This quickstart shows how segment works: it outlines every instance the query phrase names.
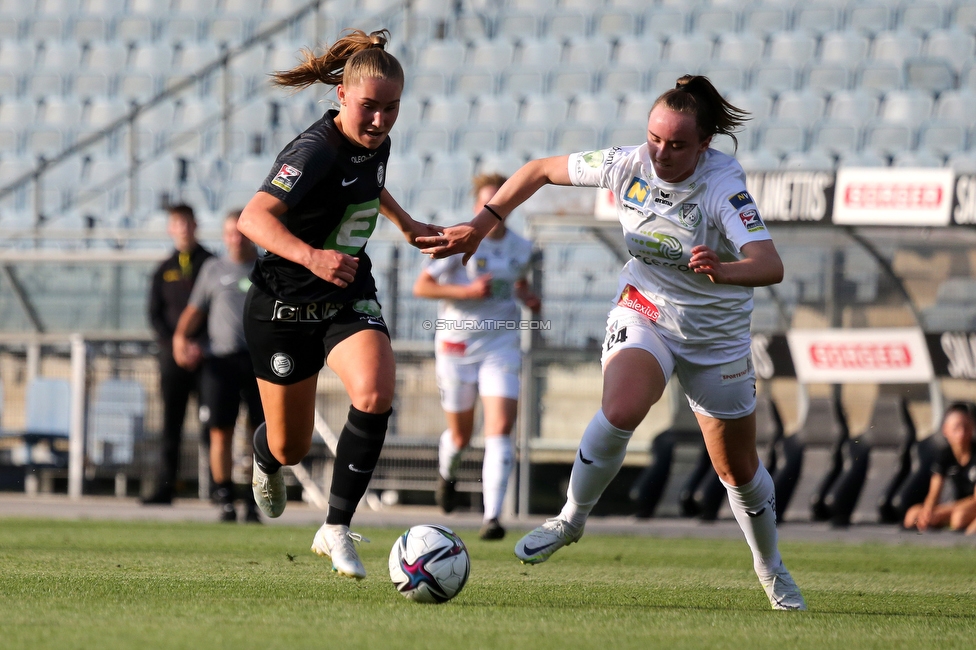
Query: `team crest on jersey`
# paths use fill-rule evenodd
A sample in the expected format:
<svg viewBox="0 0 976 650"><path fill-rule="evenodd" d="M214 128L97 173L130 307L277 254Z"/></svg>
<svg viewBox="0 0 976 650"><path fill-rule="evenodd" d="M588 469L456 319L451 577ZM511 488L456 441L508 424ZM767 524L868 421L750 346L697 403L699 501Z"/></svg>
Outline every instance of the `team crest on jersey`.
<svg viewBox="0 0 976 650"><path fill-rule="evenodd" d="M681 224L687 228L695 228L701 222L702 216L701 212L697 204L682 204L680 208L678 217Z"/></svg>
<svg viewBox="0 0 976 650"><path fill-rule="evenodd" d="M279 171L271 182L271 184L289 193L302 175L302 171L287 164L283 164Z"/></svg>
<svg viewBox="0 0 976 650"><path fill-rule="evenodd" d="M757 210L753 209L748 209L738 214L743 224L749 232L754 232L765 229L765 226L759 215Z"/></svg>
<svg viewBox="0 0 976 650"><path fill-rule="evenodd" d="M638 177L634 177L629 186L622 196L622 201L638 207L643 207L650 192L650 188L647 182Z"/></svg>
<svg viewBox="0 0 976 650"><path fill-rule="evenodd" d="M733 208L739 209L747 205L755 203L753 199L749 193L745 191L732 195L728 199Z"/></svg>
<svg viewBox="0 0 976 650"><path fill-rule="evenodd" d="M377 173L376 175L377 179L377 183L379 187L383 187L385 178L385 168L384 163L380 162L377 167Z"/></svg>
<svg viewBox="0 0 976 650"><path fill-rule="evenodd" d="M479 270L484 270L487 266L487 259L485 258L476 258L476 268Z"/></svg>

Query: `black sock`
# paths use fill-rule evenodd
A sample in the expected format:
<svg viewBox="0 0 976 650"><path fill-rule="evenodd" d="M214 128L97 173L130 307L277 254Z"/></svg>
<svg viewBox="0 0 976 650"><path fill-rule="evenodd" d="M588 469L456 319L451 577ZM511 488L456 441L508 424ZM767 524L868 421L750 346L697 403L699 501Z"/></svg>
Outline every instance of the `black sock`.
<svg viewBox="0 0 976 650"><path fill-rule="evenodd" d="M339 524L348 526L359 502L367 490L370 479L381 452L385 438L389 418L392 413L392 409L382 414L365 413L351 406L349 410L348 419L339 437L337 447L326 523L333 525Z"/></svg>
<svg viewBox="0 0 976 650"><path fill-rule="evenodd" d="M272 474L278 471L282 465L271 453L268 445L266 424L264 422L255 429L253 440L253 453L257 464L260 469L267 474Z"/></svg>
<svg viewBox="0 0 976 650"><path fill-rule="evenodd" d="M214 493L214 498L217 503L222 505L229 503L233 503L235 495L233 482L228 480L224 482L217 484Z"/></svg>

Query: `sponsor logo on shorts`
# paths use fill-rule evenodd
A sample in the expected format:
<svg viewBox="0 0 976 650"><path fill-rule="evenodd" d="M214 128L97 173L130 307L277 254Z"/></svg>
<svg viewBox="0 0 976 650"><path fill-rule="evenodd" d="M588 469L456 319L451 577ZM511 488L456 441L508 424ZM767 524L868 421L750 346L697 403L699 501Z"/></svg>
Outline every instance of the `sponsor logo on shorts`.
<svg viewBox="0 0 976 650"><path fill-rule="evenodd" d="M762 230L765 230L765 226L759 215L757 210L753 209L749 209L738 214L743 224L749 232L754 232Z"/></svg>
<svg viewBox="0 0 976 650"><path fill-rule="evenodd" d="M622 202L636 206L643 207L650 192L650 188L647 182L642 179L634 176L632 180L622 197Z"/></svg>
<svg viewBox="0 0 976 650"><path fill-rule="evenodd" d="M286 192L290 192L299 179L302 174L302 171L287 164L283 164L279 171L270 183Z"/></svg>
<svg viewBox="0 0 976 650"><path fill-rule="evenodd" d="M380 305L376 300L370 299L355 301L352 306L353 310L357 312L373 318L382 320L382 314Z"/></svg>
<svg viewBox="0 0 976 650"><path fill-rule="evenodd" d="M380 188L384 186L385 176L385 165L381 162L377 167L376 177L377 179L377 184Z"/></svg>
<svg viewBox="0 0 976 650"><path fill-rule="evenodd" d="M333 317L342 305L339 304L327 303L288 304L276 300L272 316L272 321L281 322L303 322L316 323L325 321Z"/></svg>
<svg viewBox="0 0 976 650"><path fill-rule="evenodd" d="M734 383L740 381L749 377L751 373L751 365L749 356L736 361L720 365L721 381L723 384Z"/></svg>
<svg viewBox="0 0 976 650"><path fill-rule="evenodd" d="M745 191L729 196L728 199L733 208L739 209L747 205L756 203L755 202L749 193Z"/></svg>
<svg viewBox="0 0 976 650"><path fill-rule="evenodd" d="M278 376L283 378L289 376L292 372L294 368L294 363L292 358L287 354L279 352L272 355L270 364L273 372Z"/></svg>
<svg viewBox="0 0 976 650"><path fill-rule="evenodd" d="M689 204L683 204L680 208L678 218L681 224L688 228L695 228L702 221L702 214L697 204L691 203Z"/></svg>
<svg viewBox="0 0 976 650"><path fill-rule="evenodd" d="M628 308L637 312L644 316L653 322L657 321L660 315L659 309L644 296L634 287L628 284L622 292L620 297L617 302L617 305Z"/></svg>

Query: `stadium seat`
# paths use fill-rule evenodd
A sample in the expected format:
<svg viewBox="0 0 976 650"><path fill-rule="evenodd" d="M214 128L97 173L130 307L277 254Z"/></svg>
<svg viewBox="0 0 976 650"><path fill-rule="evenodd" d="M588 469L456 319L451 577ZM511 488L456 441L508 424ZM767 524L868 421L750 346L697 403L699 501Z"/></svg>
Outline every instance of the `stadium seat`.
<svg viewBox="0 0 976 650"><path fill-rule="evenodd" d="M875 34L871 49L871 59L875 61L885 61L900 66L909 58L918 56L922 50L922 37L914 32L902 29L895 31L886 31Z"/></svg>
<svg viewBox="0 0 976 650"><path fill-rule="evenodd" d="M638 92L644 89L644 71L636 66L614 64L597 76L596 82L598 89L609 95L621 96L630 92Z"/></svg>
<svg viewBox="0 0 976 650"><path fill-rule="evenodd" d="M477 168L477 173L500 173L509 176L519 169L525 162L525 158L509 151L504 152L484 152L479 156Z"/></svg>
<svg viewBox="0 0 976 650"><path fill-rule="evenodd" d="M472 42L468 49L466 62L467 66L479 68L483 67L496 70L504 68L512 64L515 56L515 47L513 42L500 38L495 39L480 39Z"/></svg>
<svg viewBox="0 0 976 650"><path fill-rule="evenodd" d="M896 124L902 124L917 128L931 117L934 102L931 94L915 90L890 92L886 95L879 111L879 117L886 122Z"/></svg>
<svg viewBox="0 0 976 650"><path fill-rule="evenodd" d="M803 124L791 119L774 119L766 120L761 126L755 146L772 152L779 155L784 155L791 152L804 151L806 147L806 129Z"/></svg>
<svg viewBox="0 0 976 650"><path fill-rule="evenodd" d="M944 157L956 152L964 150L966 146L967 125L953 120L936 118L923 124L919 131L918 149Z"/></svg>
<svg viewBox="0 0 976 650"><path fill-rule="evenodd" d="M812 519L816 521L826 521L830 516L824 505L824 498L841 471L841 446L849 437L845 415L840 404L833 398L810 398L805 416L798 430L792 435L784 437L776 447L777 458L782 459L778 464L773 478L776 489L777 521Z"/></svg>
<svg viewBox="0 0 976 650"><path fill-rule="evenodd" d="M433 95L443 95L448 93L451 86L449 75L437 69L420 68L407 72L404 87L404 93L425 97ZM494 88L493 84L483 89L484 92L492 92Z"/></svg>
<svg viewBox="0 0 976 650"><path fill-rule="evenodd" d="M542 33L549 37L558 38L568 38L584 36L590 34L590 17L588 13L570 9L558 9L549 11L543 17Z"/></svg>
<svg viewBox="0 0 976 650"><path fill-rule="evenodd" d="M824 151L835 156L859 150L861 143L861 130L858 124L842 120L824 119L811 127L810 149Z"/></svg>
<svg viewBox="0 0 976 650"><path fill-rule="evenodd" d="M505 127L517 120L520 106L515 97L507 94L493 96L483 96L476 99L473 109L473 122L489 126Z"/></svg>
<svg viewBox="0 0 976 650"><path fill-rule="evenodd" d="M456 135L456 147L458 151L471 155L477 155L483 152L492 152L499 151L504 145L504 130L491 125L477 124L467 124L459 128Z"/></svg>
<svg viewBox="0 0 976 650"><path fill-rule="evenodd" d="M570 111L570 115L573 121L582 124L604 126L608 122L616 119L618 107L618 103L614 98L609 98L602 94L582 94L574 97Z"/></svg>
<svg viewBox="0 0 976 650"><path fill-rule="evenodd" d="M639 17L635 17L632 12L613 8L598 9L593 18L593 26L592 30L594 34L608 38L621 38L635 35L641 28Z"/></svg>
<svg viewBox="0 0 976 650"><path fill-rule="evenodd" d="M133 13L119 16L116 21L115 28L115 39L124 44L130 44L150 42L156 38L157 27L159 16Z"/></svg>
<svg viewBox="0 0 976 650"><path fill-rule="evenodd" d="M664 92L675 87L676 80L681 77L687 74L692 74L697 70L699 66L690 67L685 63L666 62L654 67L648 74L645 91L656 98Z"/></svg>
<svg viewBox="0 0 976 650"><path fill-rule="evenodd" d="M763 3L765 4L748 4L742 8L741 27L742 32L751 32L765 36L786 30L789 22L790 15L787 7Z"/></svg>
<svg viewBox="0 0 976 650"><path fill-rule="evenodd" d="M521 38L530 39L537 38L542 35L544 23L541 14L512 11L501 11L495 20L495 36L506 38Z"/></svg>
<svg viewBox="0 0 976 650"><path fill-rule="evenodd" d="M931 31L927 36L923 50L923 54L928 57L945 59L949 61L954 71L958 74L967 62L973 60L976 52L976 36L954 25L948 29L939 29Z"/></svg>
<svg viewBox="0 0 976 650"><path fill-rule="evenodd" d="M712 38L704 34L694 32L685 34L673 34L668 38L664 50L664 60L673 65L679 65L689 70L694 70L711 59L714 44Z"/></svg>
<svg viewBox="0 0 976 650"><path fill-rule="evenodd" d="M131 380L107 379L99 383L95 389L89 412L87 444L88 457L95 465L127 465L133 462L135 442L142 436L145 413L145 392L140 383Z"/></svg>
<svg viewBox="0 0 976 650"><path fill-rule="evenodd" d="M753 67L751 74L751 88L766 94L774 94L795 89L797 84L798 75L797 70L788 64L774 61L761 61Z"/></svg>
<svg viewBox="0 0 976 650"><path fill-rule="evenodd" d="M737 107L749 112L751 116L751 122L755 123L769 117L772 113L773 105L773 98L767 93L752 90L748 91L730 93L726 98L731 103Z"/></svg>
<svg viewBox="0 0 976 650"><path fill-rule="evenodd" d="M593 71L603 69L609 64L612 51L612 43L604 38L595 37L586 39L578 38L569 40L566 45L564 57L565 63L571 66L577 66L585 70Z"/></svg>
<svg viewBox="0 0 976 650"><path fill-rule="evenodd" d="M827 117L835 120L839 120L860 126L865 124L877 115L879 102L876 97L862 90L854 90L852 91L838 91L832 95L827 108Z"/></svg>
<svg viewBox="0 0 976 650"><path fill-rule="evenodd" d="M733 7L726 5L701 5L694 8L691 15L691 31L713 36L721 36L730 34L737 30L739 21L739 15Z"/></svg>
<svg viewBox="0 0 976 650"><path fill-rule="evenodd" d="M944 10L943 6L935 2L913 2L903 4L897 18L899 28L915 30L924 33L944 26L945 22Z"/></svg>
<svg viewBox="0 0 976 650"><path fill-rule="evenodd" d="M846 27L851 29L871 35L888 30L892 27L895 17L896 8L892 7L890 3L877 1L852 4L848 10Z"/></svg>
<svg viewBox="0 0 976 650"><path fill-rule="evenodd" d="M877 120L868 123L864 128L864 149L876 152L884 156L891 157L901 153L913 150L915 142L915 131L911 125Z"/></svg>
<svg viewBox="0 0 976 650"><path fill-rule="evenodd" d="M421 124L411 129L409 136L410 150L422 155L428 155L435 152L450 151L453 146L453 129L447 124L435 124L431 125Z"/></svg>
<svg viewBox="0 0 976 650"><path fill-rule="evenodd" d="M468 99L475 99L485 94L493 94L498 90L499 79L495 69L488 67L467 67L456 72L450 84L454 93Z"/></svg>
<svg viewBox="0 0 976 650"><path fill-rule="evenodd" d="M642 18L643 34L645 38L654 37L662 41L675 34L684 33L688 21L686 13L678 6L652 6L647 9ZM645 6L648 3L639 3Z"/></svg>
<svg viewBox="0 0 976 650"><path fill-rule="evenodd" d="M659 62L663 54L663 41L654 36L645 35L636 37L625 37L618 40L614 61L617 66L630 66L643 71L648 65Z"/></svg>
<svg viewBox="0 0 976 650"><path fill-rule="evenodd" d="M647 121L646 118L640 122L616 122L607 128L604 139L608 144L608 146L616 146L639 145L647 141Z"/></svg>
<svg viewBox="0 0 976 650"><path fill-rule="evenodd" d="M889 160L881 154L873 150L865 149L860 150L840 153L838 163L838 167L885 167L889 166Z"/></svg>
<svg viewBox="0 0 976 650"><path fill-rule="evenodd" d="M939 93L956 88L956 75L949 60L944 58L916 57L906 60L905 67L906 86L910 89Z"/></svg>
<svg viewBox="0 0 976 650"><path fill-rule="evenodd" d="M882 96L890 91L899 90L903 87L902 66L888 61L865 61L856 69L854 87Z"/></svg>
<svg viewBox="0 0 976 650"><path fill-rule="evenodd" d="M946 91L940 95L933 112L937 117L964 124L969 128L976 123L976 91L968 89Z"/></svg>
<svg viewBox="0 0 976 650"><path fill-rule="evenodd" d="M805 69L803 73L804 81L802 85L811 90L826 95L830 95L836 92L848 90L851 84L852 73L846 65L830 63L811 62Z"/></svg>
<svg viewBox="0 0 976 650"><path fill-rule="evenodd" d="M444 73L451 73L464 65L466 52L464 44L458 41L444 40L427 43L419 53L416 62L417 67L440 71Z"/></svg>
<svg viewBox="0 0 976 650"><path fill-rule="evenodd" d="M839 29L842 21L841 8L825 3L800 3L794 8L793 29L799 31L806 31L820 35L830 34Z"/></svg>
<svg viewBox="0 0 976 650"><path fill-rule="evenodd" d="M431 155L424 171L424 178L435 181L445 183L453 187L463 187L468 183L472 175L473 168L471 158L463 153L453 153L437 152Z"/></svg>
<svg viewBox="0 0 976 650"><path fill-rule="evenodd" d="M529 124L556 124L566 119L569 111L569 102L565 99L553 95L540 94L526 96L520 111L520 121Z"/></svg>
<svg viewBox="0 0 976 650"><path fill-rule="evenodd" d="M868 56L869 44L868 38L862 34L854 31L831 31L825 33L821 41L819 58L820 62L838 64L853 68Z"/></svg>
<svg viewBox="0 0 976 650"><path fill-rule="evenodd" d="M826 101L821 95L808 90L801 90L797 91L785 91L777 98L773 115L780 119L790 119L808 128L821 119L825 113Z"/></svg>
<svg viewBox="0 0 976 650"><path fill-rule="evenodd" d="M754 149L752 150L740 150L736 155L737 160L746 172L763 171L773 171L779 169L781 162L780 156L765 149Z"/></svg>
<svg viewBox="0 0 976 650"><path fill-rule="evenodd" d="M581 67L573 65L566 65L550 70L548 92L561 97L571 98L578 94L588 94L594 90L594 75Z"/></svg>
<svg viewBox="0 0 976 650"><path fill-rule="evenodd" d="M787 153L781 162L780 167L785 170L802 171L834 171L836 164L834 157L827 152L821 149L815 149L807 151L798 151Z"/></svg>
<svg viewBox="0 0 976 650"><path fill-rule="evenodd" d="M548 67L526 68L519 66L505 71L501 74L499 83L500 91L510 94L516 95L539 94L545 92L547 85Z"/></svg>
<svg viewBox="0 0 976 650"><path fill-rule="evenodd" d="M816 52L817 41L811 34L800 31L795 32L785 31L772 34L769 39L767 59L772 62L788 64L798 69L803 67L813 60Z"/></svg>
<svg viewBox="0 0 976 650"><path fill-rule="evenodd" d="M470 103L465 99L454 95L438 95L429 97L423 115L423 122L427 124L458 126L467 122L471 111Z"/></svg>
<svg viewBox="0 0 976 650"><path fill-rule="evenodd" d="M518 123L509 127L506 138L507 149L513 152L533 158L548 155L551 150L549 145L550 131L545 123L530 124L526 123Z"/></svg>
<svg viewBox="0 0 976 650"><path fill-rule="evenodd" d="M604 144L602 137L602 129L594 125L569 122L564 122L554 129L552 150L556 151L570 153L568 152L590 151L602 148Z"/></svg>
<svg viewBox="0 0 976 650"><path fill-rule="evenodd" d="M730 33L726 32L719 35L715 46L714 57L717 61L737 65L742 68L747 69L759 63L762 58L765 44L761 36L750 32L742 33Z"/></svg>

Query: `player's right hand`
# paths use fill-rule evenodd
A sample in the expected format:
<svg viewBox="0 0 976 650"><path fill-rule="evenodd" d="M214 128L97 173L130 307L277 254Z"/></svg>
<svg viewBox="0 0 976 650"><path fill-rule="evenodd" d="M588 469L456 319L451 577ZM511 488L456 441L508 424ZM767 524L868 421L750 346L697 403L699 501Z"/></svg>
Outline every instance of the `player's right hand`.
<svg viewBox="0 0 976 650"><path fill-rule="evenodd" d="M323 249L314 251L309 264L307 268L318 277L341 288L345 288L355 279L359 258L336 251Z"/></svg>

